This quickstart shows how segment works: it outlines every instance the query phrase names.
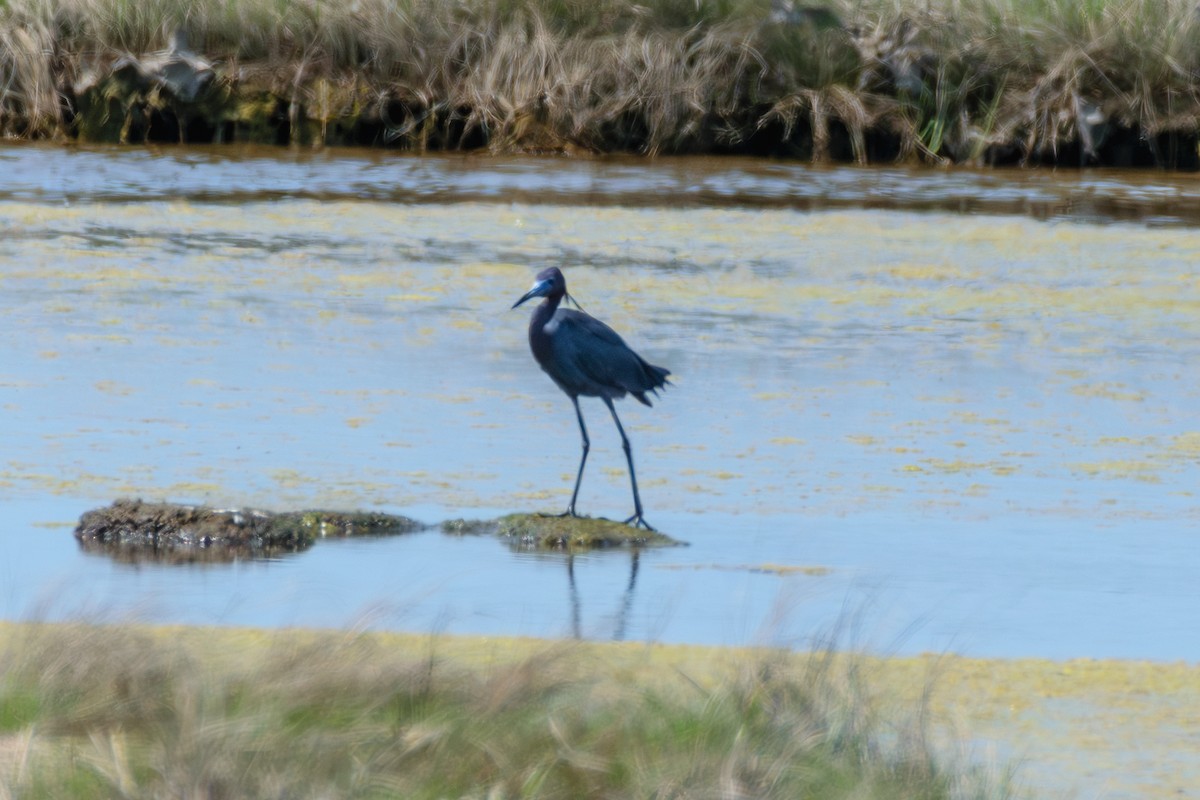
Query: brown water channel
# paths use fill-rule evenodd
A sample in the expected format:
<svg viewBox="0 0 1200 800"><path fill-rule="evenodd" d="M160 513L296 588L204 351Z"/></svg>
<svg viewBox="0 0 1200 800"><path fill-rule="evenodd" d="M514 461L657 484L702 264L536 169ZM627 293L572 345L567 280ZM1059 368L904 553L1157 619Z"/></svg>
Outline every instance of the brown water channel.
<svg viewBox="0 0 1200 800"><path fill-rule="evenodd" d="M0 617L15 619L87 616L244 625L368 625L412 630L805 645L840 624L844 638L885 651L955 650L978 656L1200 658L1195 577L1200 558L1200 183L1193 175L824 169L742 160L617 161L505 160L218 150L103 150L16 147L0 150L0 353ZM82 511L124 495L223 506L378 508L431 522L564 507L578 459L578 437L570 404L534 365L525 344L526 310L508 311L539 268L561 264L583 308L607 320L649 359L673 370L675 385L654 408L619 406L634 443L647 518L689 548L627 553L566 557L513 553L492 539L421 533L387 539L329 542L284 559L220 565L125 565L80 552L69 530ZM620 518L631 512L620 444L601 404L584 403L594 444L580 510Z"/></svg>

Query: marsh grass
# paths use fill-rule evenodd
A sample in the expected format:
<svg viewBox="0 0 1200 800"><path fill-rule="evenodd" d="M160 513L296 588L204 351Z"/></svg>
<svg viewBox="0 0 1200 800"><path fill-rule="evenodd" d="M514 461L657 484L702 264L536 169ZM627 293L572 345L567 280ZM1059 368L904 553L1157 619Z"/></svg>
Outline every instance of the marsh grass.
<svg viewBox="0 0 1200 800"><path fill-rule="evenodd" d="M752 152L864 161L915 158L937 162L1024 161L1195 164L1200 112L1200 16L1192 0L832 0L818 13L797 10L789 0L600 0L298 0L11 0L0 6L0 130L7 136L220 141L243 140L509 151ZM215 63L220 80L193 109L158 93L97 78L123 54L143 54L163 48L176 30L185 31L192 47ZM96 103L85 95L98 92L114 102Z"/></svg>
<svg viewBox="0 0 1200 800"><path fill-rule="evenodd" d="M74 625L8 627L0 651L0 797L522 797L535 798L656 797L986 798L1007 796L1007 789L978 770L944 761L929 746L924 713L887 716L850 656L729 653L728 658L665 655L653 647L610 647L327 633L168 630Z"/></svg>

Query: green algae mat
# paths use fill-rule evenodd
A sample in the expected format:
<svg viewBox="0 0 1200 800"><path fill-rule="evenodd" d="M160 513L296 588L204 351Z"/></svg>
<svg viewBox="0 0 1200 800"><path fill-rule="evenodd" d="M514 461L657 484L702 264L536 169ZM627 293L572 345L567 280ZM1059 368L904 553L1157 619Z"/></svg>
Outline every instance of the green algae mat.
<svg viewBox="0 0 1200 800"><path fill-rule="evenodd" d="M498 533L523 547L532 549L573 550L606 549L617 547L650 547L675 546L681 543L659 532L635 528L623 523L602 518L559 516L547 516L535 514L510 514L498 520Z"/></svg>

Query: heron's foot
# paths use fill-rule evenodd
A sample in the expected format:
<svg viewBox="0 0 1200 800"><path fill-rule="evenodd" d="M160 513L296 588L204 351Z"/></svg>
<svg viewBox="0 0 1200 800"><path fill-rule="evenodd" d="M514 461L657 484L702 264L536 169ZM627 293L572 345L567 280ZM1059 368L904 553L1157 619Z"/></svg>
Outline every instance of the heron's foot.
<svg viewBox="0 0 1200 800"><path fill-rule="evenodd" d="M640 511L624 521L624 524L637 528L642 528L651 532L658 532L655 528L645 521Z"/></svg>

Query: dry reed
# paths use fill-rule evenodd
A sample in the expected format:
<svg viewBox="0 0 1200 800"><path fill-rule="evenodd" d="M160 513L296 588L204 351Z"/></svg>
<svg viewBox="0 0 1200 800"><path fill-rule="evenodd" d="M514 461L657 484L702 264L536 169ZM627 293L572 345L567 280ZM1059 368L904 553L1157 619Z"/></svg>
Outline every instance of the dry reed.
<svg viewBox="0 0 1200 800"><path fill-rule="evenodd" d="M258 140L303 143L368 143L418 148L489 148L496 151L752 152L864 161L913 158L952 162L1137 160L1193 165L1200 122L1200 14L1190 0L836 0L820 8L766 0L658 0L642 5L616 0L363 0L353 3L190 0L11 0L0 8L0 131L11 137L77 137L103 139ZM174 30L186 31L191 47L215 64L219 80L195 108L141 87L123 87L102 77L121 56L161 50Z"/></svg>

